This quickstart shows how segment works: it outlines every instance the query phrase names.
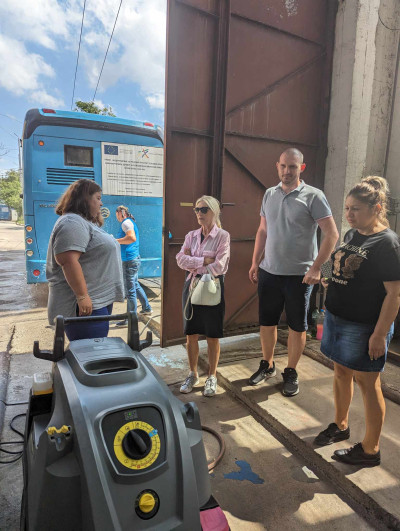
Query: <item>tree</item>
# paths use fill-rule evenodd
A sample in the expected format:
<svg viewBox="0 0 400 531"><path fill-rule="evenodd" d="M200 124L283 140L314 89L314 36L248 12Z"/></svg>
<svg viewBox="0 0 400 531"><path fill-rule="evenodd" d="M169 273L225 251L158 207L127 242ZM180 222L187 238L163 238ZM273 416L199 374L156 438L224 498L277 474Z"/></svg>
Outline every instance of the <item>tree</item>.
<svg viewBox="0 0 400 531"><path fill-rule="evenodd" d="M19 172L14 170L10 170L6 172L6 177L0 180L0 202L16 210L18 214L18 218L22 218L22 200L20 196L22 192Z"/></svg>
<svg viewBox="0 0 400 531"><path fill-rule="evenodd" d="M112 111L112 106L104 106L102 109L92 101L90 102L86 102L78 100L75 103L76 106L74 110L89 113L95 114L106 115L115 117L116 115Z"/></svg>

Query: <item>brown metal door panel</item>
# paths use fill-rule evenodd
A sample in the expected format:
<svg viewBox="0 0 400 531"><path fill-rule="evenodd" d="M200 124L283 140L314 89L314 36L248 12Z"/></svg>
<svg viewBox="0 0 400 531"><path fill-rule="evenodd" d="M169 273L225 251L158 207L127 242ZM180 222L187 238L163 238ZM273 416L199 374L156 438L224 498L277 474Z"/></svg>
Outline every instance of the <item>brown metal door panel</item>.
<svg viewBox="0 0 400 531"><path fill-rule="evenodd" d="M259 183L264 192L266 188L273 186L279 183L275 164L279 158L279 155L288 147L295 143L288 143L261 139L247 138L243 136L226 134L225 151L226 151L225 164L230 160L234 160L238 167L247 174L249 179ZM317 149L312 147L296 144L302 151L307 162L307 167L303 175L305 181L312 185L316 183L315 168L316 153ZM227 202L231 202L229 198L229 190L231 189L228 178L226 186L224 178L223 183L224 199Z"/></svg>
<svg viewBox="0 0 400 531"><path fill-rule="evenodd" d="M227 207L223 208L222 217L222 223L224 228L229 227L229 232L233 226L235 228L231 238L240 239L254 239L255 234L254 227L258 227L259 219L260 206L265 190L265 186L257 179L249 174L248 170L240 164L231 156L226 156L224 160L224 173L230 177L223 180L221 195L225 198L227 202L234 203L235 207ZM264 174L268 173L265 167ZM271 179L271 184L276 181Z"/></svg>
<svg viewBox="0 0 400 531"><path fill-rule="evenodd" d="M274 88L270 93L256 97L227 115L226 126L226 131L241 133L254 136L265 136L273 140L285 140L291 145L296 144L304 146L318 146L319 142L320 126L319 118L320 114L320 106L315 104L319 101L321 90L321 69L325 59L320 57L318 61L310 63L307 68L293 76L284 83Z"/></svg>
<svg viewBox="0 0 400 531"><path fill-rule="evenodd" d="M271 91L278 82L285 82L286 78L322 54L320 46L277 31L272 31L264 26L256 24L248 20L232 18L230 28L227 99L226 108L228 118L235 109L244 102L253 103L256 98L270 88Z"/></svg>
<svg viewBox="0 0 400 531"><path fill-rule="evenodd" d="M177 266L175 257L187 232L198 227L191 206L196 198L205 193L214 195L225 205L222 212L222 225L231 235L231 260L225 282L226 303L225 332L231 334L254 330L258 320L258 302L256 288L248 279L261 202L265 189L278 183L275 164L284 148L295 146L303 151L307 165L303 180L312 185L323 187L332 54L336 0L168 0L165 166L163 294L162 313L162 346L183 342L181 296L184 274Z"/></svg>
<svg viewBox="0 0 400 531"><path fill-rule="evenodd" d="M231 11L234 16L239 16L250 19L277 29L324 45L326 37L326 18L327 4L333 0L286 0L278 1L274 0L270 1L262 0L231 0Z"/></svg>
<svg viewBox="0 0 400 531"><path fill-rule="evenodd" d="M272 137L285 138L294 144L317 147L319 143L320 127L320 114L321 74L324 62L321 58L306 70L291 79L270 95L270 124L274 124L270 127Z"/></svg>
<svg viewBox="0 0 400 531"><path fill-rule="evenodd" d="M209 14L213 14L217 16L219 12L219 0L178 0L179 3L188 5L193 8L198 10L203 11Z"/></svg>
<svg viewBox="0 0 400 531"><path fill-rule="evenodd" d="M168 346L184 342L183 331L183 322L181 298L182 288L185 277L184 271L178 268L175 258L180 249L181 245L175 244L169 247L169 252L167 256L164 255L163 268L163 282L162 305L162 346ZM168 335L165 334L168 330Z"/></svg>
<svg viewBox="0 0 400 531"><path fill-rule="evenodd" d="M224 328L227 333L235 332L238 333L244 328L253 328L258 325L258 310L257 287L251 284L248 278L249 262L249 256L251 260L254 243L253 241L241 241L231 240L231 255L230 268L226 276L225 283L226 316Z"/></svg>
<svg viewBox="0 0 400 531"><path fill-rule="evenodd" d="M173 125L173 129L180 129L189 127L196 131L208 132L211 126L212 110L213 67L214 63L213 53L216 28L216 22L214 18L196 10L184 3L176 2L173 19L170 23L170 30L169 51L173 45L173 60L168 56L168 89L170 120ZM180 43L185 43L183 47Z"/></svg>
<svg viewBox="0 0 400 531"><path fill-rule="evenodd" d="M172 242L183 240L187 232L197 227L195 215L192 209L194 201L204 193L208 186L209 176L208 168L209 164L209 154L211 146L210 139L175 133L170 144L168 166L168 171L173 177L168 193L168 201L165 205L165 214L174 224L169 229L172 235ZM179 223L173 222L179 218Z"/></svg>

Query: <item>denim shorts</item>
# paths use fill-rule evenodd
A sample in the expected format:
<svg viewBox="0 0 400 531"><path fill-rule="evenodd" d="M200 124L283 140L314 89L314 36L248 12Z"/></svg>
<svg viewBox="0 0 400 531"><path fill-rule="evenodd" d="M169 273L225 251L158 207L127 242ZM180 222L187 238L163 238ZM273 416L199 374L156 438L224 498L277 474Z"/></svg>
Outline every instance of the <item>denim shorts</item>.
<svg viewBox="0 0 400 531"><path fill-rule="evenodd" d="M313 286L308 284L302 283L304 276L273 275L260 268L259 271L258 290L259 300L259 324L262 326L273 326L278 325L283 309L285 308L287 323L291 329L298 332L302 332L307 330L307 316L309 305L309 301Z"/></svg>
<svg viewBox="0 0 400 531"><path fill-rule="evenodd" d="M322 353L333 361L350 369L363 372L382 372L387 358L387 350L390 342L393 336L394 328L394 324L392 324L386 338L386 346L385 355L375 360L370 361L369 352L369 339L375 328L375 324L366 324L349 321L338 317L326 310L323 328L323 335L320 348Z"/></svg>

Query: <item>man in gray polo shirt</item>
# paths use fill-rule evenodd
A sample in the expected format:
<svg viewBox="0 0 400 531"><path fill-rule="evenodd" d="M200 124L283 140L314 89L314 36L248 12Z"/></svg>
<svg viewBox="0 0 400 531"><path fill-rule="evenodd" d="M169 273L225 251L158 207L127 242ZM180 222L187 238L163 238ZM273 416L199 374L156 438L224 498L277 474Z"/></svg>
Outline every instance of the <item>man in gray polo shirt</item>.
<svg viewBox="0 0 400 531"><path fill-rule="evenodd" d="M306 184L300 178L305 166L302 153L294 148L290 148L282 153L276 165L281 183L265 191L260 213L260 222L255 241L252 264L249 273L250 282L258 283L260 334L263 356L259 369L249 379L250 385L255 385L277 374L273 360L274 349L277 338L277 326L284 306L289 327L288 350L288 363L283 373L283 387L282 391L285 396L293 396L299 392L298 378L296 367L305 346L307 325L307 313L313 285L319 283L321 275L320 266L328 260L338 238L338 234L329 205L322 191ZM317 231L318 225L321 229L323 237L319 252L317 246Z"/></svg>

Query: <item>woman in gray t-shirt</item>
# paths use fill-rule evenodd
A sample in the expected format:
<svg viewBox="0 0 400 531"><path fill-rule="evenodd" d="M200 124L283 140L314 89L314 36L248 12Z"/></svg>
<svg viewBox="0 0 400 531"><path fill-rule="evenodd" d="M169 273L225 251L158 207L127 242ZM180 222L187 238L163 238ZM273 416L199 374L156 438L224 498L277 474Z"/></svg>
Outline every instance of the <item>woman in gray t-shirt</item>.
<svg viewBox="0 0 400 531"><path fill-rule="evenodd" d="M116 240L102 229L103 219L100 211L101 205L101 189L95 182L85 179L80 179L71 184L59 201L55 212L61 217L57 220L50 237L47 258L46 276L49 283L48 317L51 325L58 314L66 317L111 314L113 302L124 300L120 246ZM100 337L106 337L108 333L108 321L103 322L69 324L64 329L69 340Z"/></svg>

